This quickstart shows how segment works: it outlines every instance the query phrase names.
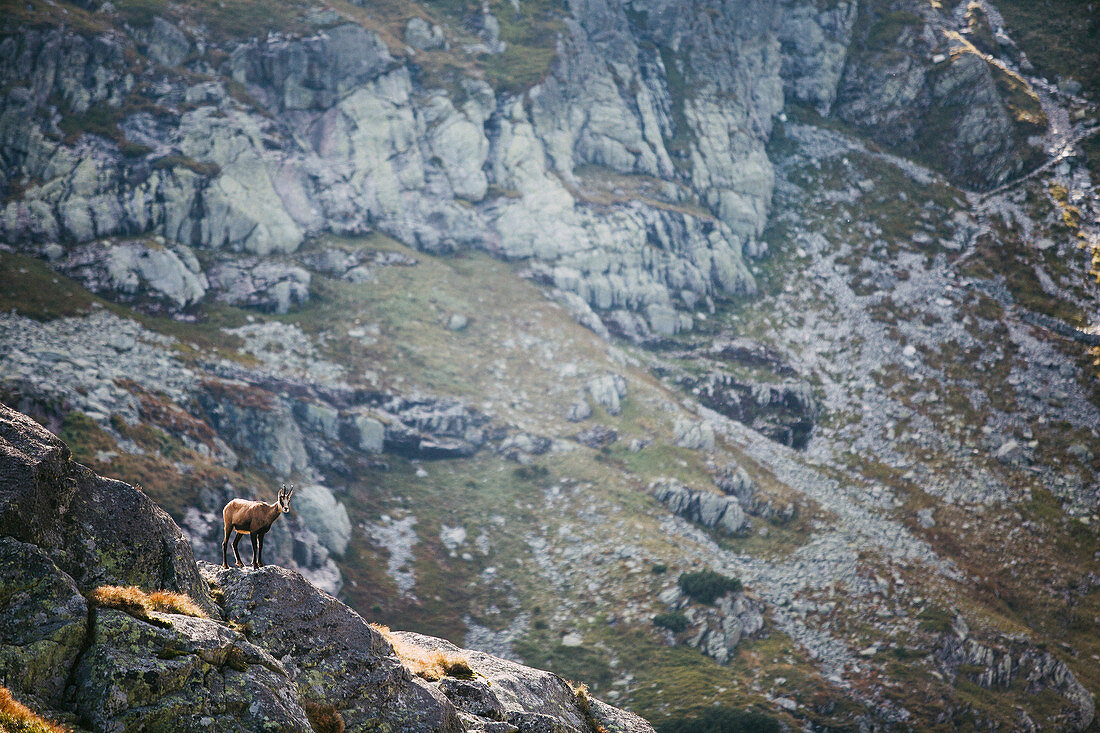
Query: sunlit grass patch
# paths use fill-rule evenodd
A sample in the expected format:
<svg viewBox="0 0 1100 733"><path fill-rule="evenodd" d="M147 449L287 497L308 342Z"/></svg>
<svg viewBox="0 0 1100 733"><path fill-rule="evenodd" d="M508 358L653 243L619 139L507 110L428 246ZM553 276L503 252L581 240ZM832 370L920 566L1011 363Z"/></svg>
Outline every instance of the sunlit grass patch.
<svg viewBox="0 0 1100 733"><path fill-rule="evenodd" d="M0 731L7 733L68 733L69 729L49 721L15 699L8 688L0 686Z"/></svg>
<svg viewBox="0 0 1100 733"><path fill-rule="evenodd" d="M184 615L200 618L209 618L204 610L185 594L168 591L147 592L135 586L100 586L92 592L90 599L97 607L112 608L123 611L139 619L158 626L171 626L170 622L151 616L151 612L157 612Z"/></svg>
<svg viewBox="0 0 1100 733"><path fill-rule="evenodd" d="M437 681L446 676L468 679L474 677L474 672L467 657L463 655L428 649L403 640L383 625L372 622L371 628L378 632L391 644L397 657L410 672L428 681Z"/></svg>

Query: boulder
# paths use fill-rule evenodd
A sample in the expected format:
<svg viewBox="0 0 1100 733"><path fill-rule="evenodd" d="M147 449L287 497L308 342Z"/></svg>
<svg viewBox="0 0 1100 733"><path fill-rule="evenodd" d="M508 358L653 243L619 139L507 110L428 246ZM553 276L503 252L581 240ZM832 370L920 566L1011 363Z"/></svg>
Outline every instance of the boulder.
<svg viewBox="0 0 1100 733"><path fill-rule="evenodd" d="M207 271L211 287L217 300L234 305L256 308L268 312L285 314L293 307L301 306L308 302L311 277L308 271L295 265L249 258L240 258L220 262Z"/></svg>
<svg viewBox="0 0 1100 733"><path fill-rule="evenodd" d="M617 415L621 413L621 400L626 397L627 389L626 381L622 376L615 374L605 374L588 380L586 387L594 402L602 407L611 415Z"/></svg>
<svg viewBox="0 0 1100 733"><path fill-rule="evenodd" d="M421 17L413 17L407 22L405 30L405 43L415 49L422 50L433 50L441 48L445 45L445 39L442 30L438 25L430 24Z"/></svg>
<svg viewBox="0 0 1100 733"><path fill-rule="evenodd" d="M57 270L78 281L89 290L119 302L132 303L152 312L178 312L199 302L207 292L208 282L192 252L182 245L166 246L146 239L114 243L98 242L79 245L69 250L64 258L53 264Z"/></svg>
<svg viewBox="0 0 1100 733"><path fill-rule="evenodd" d="M312 586L295 572L272 566L252 571L225 569L205 563L201 566L205 577L222 592L226 620L244 625L252 639L275 658L286 660L287 670L305 695L315 695L338 708L349 730L440 731L459 733L463 729L453 705L435 687L411 675L394 656L390 644L349 607Z"/></svg>
<svg viewBox="0 0 1100 733"><path fill-rule="evenodd" d="M343 555L350 539L352 528L345 506L337 500L329 489L321 485L313 484L303 486L297 489L294 496L294 507L299 516L299 520L316 535L319 540L328 550L337 555Z"/></svg>
<svg viewBox="0 0 1100 733"><path fill-rule="evenodd" d="M725 496L710 492L699 492L672 480L660 480L650 485L655 497L675 514L709 528L714 528L731 535L738 534L750 525L744 510L736 497Z"/></svg>
<svg viewBox="0 0 1100 733"><path fill-rule="evenodd" d="M697 450L710 450L714 448L715 440L713 427L707 421L695 421L684 418L678 418L674 425L674 438L676 445Z"/></svg>
<svg viewBox="0 0 1100 733"><path fill-rule="evenodd" d="M424 648L462 656L467 658L478 679L488 683L477 694L494 714L500 709L507 721L523 731L546 731L556 733L587 733L595 727L578 704L576 693L566 681L552 673L534 669L475 650L462 649L444 640L409 632L396 632L400 639ZM589 708L595 724L620 733L652 733L652 727L642 719L625 711L617 710L611 713L605 705L591 704ZM475 694L471 689L448 685L445 689L461 697ZM485 701L488 692L496 699Z"/></svg>
<svg viewBox="0 0 1100 733"><path fill-rule="evenodd" d="M70 575L84 593L102 584L136 585L148 590L164 589L187 593L205 608L213 609L205 582L199 576L188 541L169 515L140 490L119 481L100 477L71 459L69 450L60 440L26 416L0 404L0 533L42 548L62 571Z"/></svg>
<svg viewBox="0 0 1100 733"><path fill-rule="evenodd" d="M240 729L310 733L312 729L299 701L298 690L278 661L236 632L214 621L175 614L151 613L157 625L113 609L99 609L95 615L92 643L75 670L75 709L98 730L152 730L209 731L214 720L231 718Z"/></svg>

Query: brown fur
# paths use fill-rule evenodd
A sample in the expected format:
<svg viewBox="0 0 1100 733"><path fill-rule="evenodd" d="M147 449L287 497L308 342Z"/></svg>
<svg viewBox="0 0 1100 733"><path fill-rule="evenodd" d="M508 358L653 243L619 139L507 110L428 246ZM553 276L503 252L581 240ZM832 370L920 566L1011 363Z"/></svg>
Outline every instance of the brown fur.
<svg viewBox="0 0 1100 733"><path fill-rule="evenodd" d="M229 568L226 557L230 537L234 530L238 533L233 542L233 549L238 567L244 566L237 548L241 538L245 534L249 535L253 551L252 567L263 567L262 554L264 537L281 513L289 511L289 501L294 489L293 484L289 489L284 485L280 491L277 502L270 504L264 502L247 500L236 498L227 503L223 509L224 537L222 545L223 567Z"/></svg>

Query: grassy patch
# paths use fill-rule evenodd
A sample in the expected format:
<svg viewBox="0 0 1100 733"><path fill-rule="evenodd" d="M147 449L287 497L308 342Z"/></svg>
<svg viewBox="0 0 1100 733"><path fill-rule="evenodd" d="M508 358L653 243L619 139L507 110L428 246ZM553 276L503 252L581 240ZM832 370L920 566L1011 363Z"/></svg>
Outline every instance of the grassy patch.
<svg viewBox="0 0 1100 733"><path fill-rule="evenodd" d="M185 615L200 618L208 618L205 612L188 595L167 591L146 592L135 586L100 586L93 591L88 599L95 605L102 608L111 608L123 611L134 617L157 626L170 627L171 622L149 615L153 611L165 613Z"/></svg>
<svg viewBox="0 0 1100 733"><path fill-rule="evenodd" d="M0 310L14 310L26 316L43 321L67 316L84 315L92 308L93 303L104 303L73 280L53 272L45 262L22 254L0 252L0 270L6 274L0 281Z"/></svg>
<svg viewBox="0 0 1100 733"><path fill-rule="evenodd" d="M474 674L468 658L462 655L424 648L404 640L392 633L388 627L373 622L370 627L380 633L392 646L395 654L401 662L411 673L429 681L437 681L446 676L468 679L473 678Z"/></svg>
<svg viewBox="0 0 1100 733"><path fill-rule="evenodd" d="M779 733L781 726L777 719L763 713L726 708L701 707L682 716L663 722L657 726L657 733Z"/></svg>
<svg viewBox="0 0 1100 733"><path fill-rule="evenodd" d="M6 733L68 733L69 729L51 722L26 706L15 700L8 688L0 686L0 729Z"/></svg>
<svg viewBox="0 0 1100 733"><path fill-rule="evenodd" d="M1002 0L997 5L1010 34L1040 72L1053 80L1060 76L1076 79L1095 100L1100 94L1100 5L1072 0Z"/></svg>

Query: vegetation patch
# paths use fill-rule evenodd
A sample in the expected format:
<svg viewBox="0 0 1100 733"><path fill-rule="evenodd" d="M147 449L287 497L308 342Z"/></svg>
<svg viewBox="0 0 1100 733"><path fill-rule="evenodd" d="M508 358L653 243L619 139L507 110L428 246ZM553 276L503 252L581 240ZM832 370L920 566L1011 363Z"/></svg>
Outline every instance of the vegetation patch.
<svg viewBox="0 0 1100 733"><path fill-rule="evenodd" d="M315 733L343 733L345 729L345 723L339 711L331 703L319 703L304 699L302 706L306 714L311 727Z"/></svg>
<svg viewBox="0 0 1100 733"><path fill-rule="evenodd" d="M739 592L743 587L739 579L726 576L707 569L700 571L681 574L678 582L683 593L699 603L711 604L719 597L729 592Z"/></svg>
<svg viewBox="0 0 1100 733"><path fill-rule="evenodd" d="M677 611L658 613L653 619L654 626L667 629L675 633L679 633L685 630L688 626L688 619L684 613Z"/></svg>
<svg viewBox="0 0 1100 733"><path fill-rule="evenodd" d="M93 591L88 599L95 605L102 608L111 608L123 611L139 619L158 626L171 627L171 622L151 616L151 612L156 612L185 615L200 618L208 618L207 614L188 595L169 591L157 591L148 593L135 586L100 586Z"/></svg>
<svg viewBox="0 0 1100 733"><path fill-rule="evenodd" d="M594 733L609 733L608 729L600 723L592 707L590 694L587 685L570 682L568 683L574 694L576 703L590 729Z"/></svg>
<svg viewBox="0 0 1100 733"><path fill-rule="evenodd" d="M411 673L429 681L437 681L446 676L472 680L474 672L467 657L462 655L429 649L411 643L400 638L384 625L372 623L371 628L381 634L392 646L395 654L401 662Z"/></svg>
<svg viewBox="0 0 1100 733"><path fill-rule="evenodd" d="M68 733L69 729L51 722L36 713L26 706L14 699L8 688L0 686L0 731L7 733Z"/></svg>
<svg viewBox="0 0 1100 733"><path fill-rule="evenodd" d="M763 713L729 708L701 708L688 716L671 719L656 726L658 733L778 733L781 729L778 720Z"/></svg>

